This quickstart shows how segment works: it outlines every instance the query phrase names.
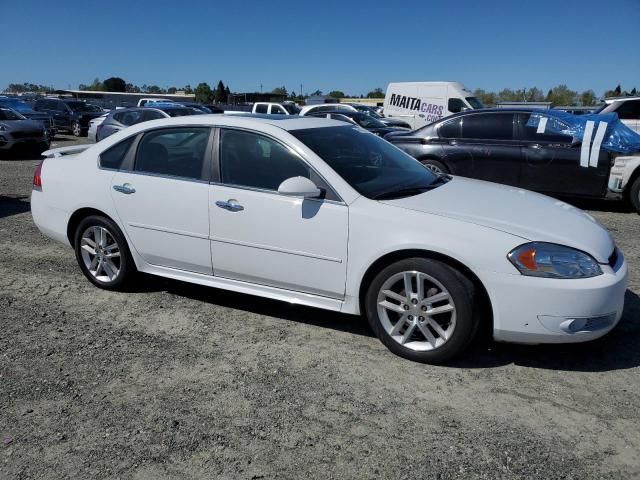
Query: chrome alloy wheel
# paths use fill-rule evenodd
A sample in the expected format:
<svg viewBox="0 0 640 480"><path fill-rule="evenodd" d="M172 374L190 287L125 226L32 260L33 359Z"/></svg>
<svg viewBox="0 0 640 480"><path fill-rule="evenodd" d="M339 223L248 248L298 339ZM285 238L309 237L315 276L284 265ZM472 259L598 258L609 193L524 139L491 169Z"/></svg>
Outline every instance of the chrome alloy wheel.
<svg viewBox="0 0 640 480"><path fill-rule="evenodd" d="M444 173L439 167L430 163L425 163L424 165L426 168L439 175Z"/></svg>
<svg viewBox="0 0 640 480"><path fill-rule="evenodd" d="M450 339L456 329L456 307L450 294L444 286L436 279L424 273L416 271L406 271L395 274L385 281L379 291L377 299L377 312L381 323L386 332L397 342L403 346L415 351L429 351L442 346Z"/></svg>
<svg viewBox="0 0 640 480"><path fill-rule="evenodd" d="M75 121L72 125L72 131L73 135L77 137L81 136L81 127L79 123L80 122Z"/></svg>
<svg viewBox="0 0 640 480"><path fill-rule="evenodd" d="M106 228L99 226L89 226L83 233L81 237L81 255L85 266L91 275L101 282L106 283L112 282L118 277L121 267L121 263L120 248L116 240L113 236Z"/></svg>

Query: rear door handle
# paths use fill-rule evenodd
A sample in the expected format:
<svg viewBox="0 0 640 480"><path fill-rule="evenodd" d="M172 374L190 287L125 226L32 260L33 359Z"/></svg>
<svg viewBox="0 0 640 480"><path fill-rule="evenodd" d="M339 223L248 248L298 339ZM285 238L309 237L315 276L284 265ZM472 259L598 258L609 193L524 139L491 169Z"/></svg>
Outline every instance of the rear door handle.
<svg viewBox="0 0 640 480"><path fill-rule="evenodd" d="M460 143L456 140L451 140L450 139L449 144L453 146L456 146Z"/></svg>
<svg viewBox="0 0 640 480"><path fill-rule="evenodd" d="M128 183L126 183L122 185L113 185L113 189L121 193L127 194L132 194L136 192L135 188L134 188Z"/></svg>
<svg viewBox="0 0 640 480"><path fill-rule="evenodd" d="M244 210L244 207L237 202L238 201L234 199L230 199L227 201L216 201L216 206L230 211L235 212Z"/></svg>
<svg viewBox="0 0 640 480"><path fill-rule="evenodd" d="M531 144L529 145L528 146L528 147L536 150L540 150L542 148L540 144Z"/></svg>

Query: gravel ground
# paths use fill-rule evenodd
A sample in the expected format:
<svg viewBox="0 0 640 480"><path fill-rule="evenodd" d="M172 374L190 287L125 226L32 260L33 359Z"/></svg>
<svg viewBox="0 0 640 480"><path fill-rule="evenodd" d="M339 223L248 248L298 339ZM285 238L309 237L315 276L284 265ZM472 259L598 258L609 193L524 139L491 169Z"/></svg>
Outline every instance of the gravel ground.
<svg viewBox="0 0 640 480"><path fill-rule="evenodd" d="M35 160L0 160L0 440L0 478L243 479L355 478L426 479L636 479L640 477L640 267L640 217L616 204L598 202L582 205L611 230L630 263L631 277L624 318L614 332L594 343L569 346L521 346L476 342L470 354L452 366L438 367L416 364L391 355L371 333L363 319L146 276L137 291L125 294L100 291L83 278L70 249L44 238L33 225L29 211L29 197ZM62 137L59 146L73 143Z"/></svg>

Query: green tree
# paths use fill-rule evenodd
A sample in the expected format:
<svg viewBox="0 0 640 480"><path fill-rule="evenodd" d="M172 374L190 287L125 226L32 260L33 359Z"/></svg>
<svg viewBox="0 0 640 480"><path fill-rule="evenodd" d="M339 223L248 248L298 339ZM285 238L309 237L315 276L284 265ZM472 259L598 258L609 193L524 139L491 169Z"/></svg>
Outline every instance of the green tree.
<svg viewBox="0 0 640 480"><path fill-rule="evenodd" d="M344 92L335 90L329 93L329 96L335 98L339 99L340 98L346 98L346 96Z"/></svg>
<svg viewBox="0 0 640 480"><path fill-rule="evenodd" d="M544 101L544 95L542 91L536 87L533 87L527 90L526 91L526 101L531 102L540 102Z"/></svg>
<svg viewBox="0 0 640 480"><path fill-rule="evenodd" d="M580 93L580 104L583 106L592 106L596 105L597 101L595 92L593 90L589 89L584 91Z"/></svg>
<svg viewBox="0 0 640 480"><path fill-rule="evenodd" d="M322 91L318 89L318 90L315 91L310 94L313 96L318 96L322 95Z"/></svg>
<svg viewBox="0 0 640 480"><path fill-rule="evenodd" d="M172 86L167 89L167 93L172 94L176 94L177 90L177 88Z"/></svg>
<svg viewBox="0 0 640 480"><path fill-rule="evenodd" d="M275 94L280 96L281 95L285 97L289 95L288 94L287 90L283 85L282 87L278 87L273 89L271 93Z"/></svg>
<svg viewBox="0 0 640 480"><path fill-rule="evenodd" d="M516 102L523 101L522 94L509 88L505 88L499 92L498 91L497 98L498 102Z"/></svg>
<svg viewBox="0 0 640 480"><path fill-rule="evenodd" d="M129 83L127 83L125 87L125 91L129 93L140 93L140 87L139 87L136 85Z"/></svg>
<svg viewBox="0 0 640 480"><path fill-rule="evenodd" d="M111 77L105 80L104 80L103 84L105 91L114 92L126 92L126 81L119 77Z"/></svg>
<svg viewBox="0 0 640 480"><path fill-rule="evenodd" d="M566 84L561 84L551 89L550 93L547 97L547 101L551 102L553 106L557 106L566 105L572 106L577 104L578 96L577 92L569 89Z"/></svg>
<svg viewBox="0 0 640 480"><path fill-rule="evenodd" d="M475 97L479 99L482 104L486 106L494 106L498 103L497 95L493 92L488 92L482 89L476 89L473 93Z"/></svg>
<svg viewBox="0 0 640 480"><path fill-rule="evenodd" d="M214 93L214 99L216 103L226 103L228 98L224 84L221 79L218 84Z"/></svg>
<svg viewBox="0 0 640 480"><path fill-rule="evenodd" d="M194 90L196 102L205 103L211 103L214 98L214 94L210 86L206 83L199 83Z"/></svg>
<svg viewBox="0 0 640 480"><path fill-rule="evenodd" d="M380 88L376 88L372 91L371 91L367 94L367 98L380 98L380 99L385 97L384 91Z"/></svg>
<svg viewBox="0 0 640 480"><path fill-rule="evenodd" d="M183 90L185 94L193 94L193 90L189 83L188 84L184 86Z"/></svg>

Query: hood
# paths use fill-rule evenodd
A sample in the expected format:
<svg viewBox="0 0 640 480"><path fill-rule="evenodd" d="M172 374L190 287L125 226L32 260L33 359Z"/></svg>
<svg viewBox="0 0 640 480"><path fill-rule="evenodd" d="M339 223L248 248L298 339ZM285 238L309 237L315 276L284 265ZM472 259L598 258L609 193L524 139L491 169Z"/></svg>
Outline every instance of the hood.
<svg viewBox="0 0 640 480"><path fill-rule="evenodd" d="M439 187L419 195L381 202L396 207L452 218L502 231L520 237L524 240L549 242L569 246L591 254L599 263L607 263L615 245L610 234L591 216L579 209L560 201L540 194L514 187L460 177L453 177L451 181Z"/></svg>
<svg viewBox="0 0 640 480"><path fill-rule="evenodd" d="M12 131L29 131L38 130L43 131L44 129L42 122L33 120L25 119L27 120L0 120L0 125L3 125L7 130Z"/></svg>

